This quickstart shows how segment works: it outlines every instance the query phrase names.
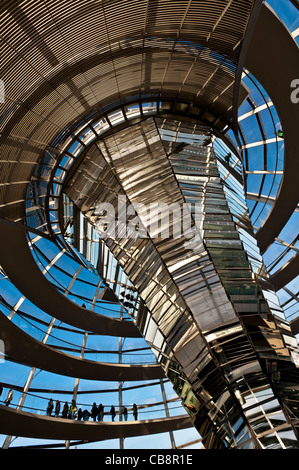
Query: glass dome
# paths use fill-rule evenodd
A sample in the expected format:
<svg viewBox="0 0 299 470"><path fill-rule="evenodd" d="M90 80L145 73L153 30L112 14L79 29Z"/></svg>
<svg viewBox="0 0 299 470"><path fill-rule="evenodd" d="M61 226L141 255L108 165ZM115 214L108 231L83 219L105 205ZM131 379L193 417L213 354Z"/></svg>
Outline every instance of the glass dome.
<svg viewBox="0 0 299 470"><path fill-rule="evenodd" d="M1 216L0 283L1 305L1 381L0 412L6 425L0 426L2 448L159 449L240 449L298 448L298 284L298 192L296 184L296 124L299 112L291 98L295 96L299 29L298 3L294 0L261 2L251 0L202 2L182 1L174 9L167 0L150 1L51 2L5 2L1 3L3 50L1 117ZM146 206L153 203L185 207L184 219L172 212L173 236L186 221L191 222L182 238L162 235L169 227L169 219L163 219L155 235L147 224ZM103 203L121 218L120 195L130 208L125 223L134 223L134 236L110 233ZM75 423L62 413L64 403L70 405L76 403ZM104 405L104 419L92 414L93 403ZM133 413L133 403L138 407L138 420ZM47 410L51 399L55 404L50 414ZM89 411L88 424L80 414ZM14 397L5 403L11 389ZM55 403L61 403L56 416Z"/></svg>

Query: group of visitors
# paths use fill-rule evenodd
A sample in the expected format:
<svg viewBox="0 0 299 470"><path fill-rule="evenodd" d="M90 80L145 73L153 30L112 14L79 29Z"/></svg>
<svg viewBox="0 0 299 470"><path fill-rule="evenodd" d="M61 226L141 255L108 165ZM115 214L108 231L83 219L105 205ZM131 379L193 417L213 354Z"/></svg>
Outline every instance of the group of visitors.
<svg viewBox="0 0 299 470"><path fill-rule="evenodd" d="M94 401L90 412L85 408L82 412L82 408L77 409L76 401L73 399L70 405L70 407L66 401L61 414L63 418L70 419L75 419L79 420L88 421L90 417L95 421L103 421L105 414L109 414L111 416L111 420L114 421L116 416L116 411L114 406L112 405L109 412L105 413L104 406L101 404L97 405ZM48 416L52 416L53 411L54 411L55 417L59 417L60 409L60 404L59 400L56 400L55 409L54 408L54 403L52 399L50 399L47 408L46 412ZM128 415L128 409L124 405L118 415L123 415L124 421L127 421ZM138 409L136 404L134 403L132 408L132 412L135 420L137 420L138 414Z"/></svg>
<svg viewBox="0 0 299 470"><path fill-rule="evenodd" d="M112 405L109 412L105 413L103 404L98 405L94 402L90 412L85 408L82 412L82 408L77 409L76 401L73 399L70 405L66 401L61 412L62 418L69 419L74 419L88 421L90 417L95 421L104 421L104 415L110 414L111 420L114 421L116 416L116 411L114 406ZM59 417L61 408L60 400L56 400L55 405L52 397L48 403L46 411L47 416L52 416ZM128 418L128 410L126 406L124 406L120 409L119 414L121 417L121 414L126 422ZM7 407L12 402L13 395L13 390L9 390L7 397L4 402ZM138 409L136 404L134 403L132 407L132 413L135 420L137 420L138 414ZM2 395L3 387L0 383L0 396Z"/></svg>

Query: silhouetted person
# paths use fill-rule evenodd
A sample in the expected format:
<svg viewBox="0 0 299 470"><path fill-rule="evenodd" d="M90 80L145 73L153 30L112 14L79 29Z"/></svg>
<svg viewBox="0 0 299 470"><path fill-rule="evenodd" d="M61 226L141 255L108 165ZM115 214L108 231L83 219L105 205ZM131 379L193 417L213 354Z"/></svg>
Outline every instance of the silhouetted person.
<svg viewBox="0 0 299 470"><path fill-rule="evenodd" d="M126 407L124 405L123 410L123 412L124 420L127 421L128 411Z"/></svg>
<svg viewBox="0 0 299 470"><path fill-rule="evenodd" d="M116 415L115 408L112 404L110 411L111 417L112 417L112 421L114 421Z"/></svg>
<svg viewBox="0 0 299 470"><path fill-rule="evenodd" d="M76 401L73 398L71 405L69 409L69 413L70 419L75 419L77 411Z"/></svg>
<svg viewBox="0 0 299 470"><path fill-rule="evenodd" d="M62 413L62 417L65 418L69 417L68 416L68 408L69 410L68 404L69 403L65 402Z"/></svg>
<svg viewBox="0 0 299 470"><path fill-rule="evenodd" d="M50 399L49 403L48 401L48 406L46 412L47 412L47 416L51 416L53 410L54 404L52 399Z"/></svg>
<svg viewBox="0 0 299 470"><path fill-rule="evenodd" d="M133 404L133 415L135 420L137 420L138 412L137 405L135 404Z"/></svg>
<svg viewBox="0 0 299 470"><path fill-rule="evenodd" d="M86 409L85 409L82 414L82 416L84 421L88 421L90 416L90 414L88 410Z"/></svg>
<svg viewBox="0 0 299 470"><path fill-rule="evenodd" d="M55 411L55 416L58 417L60 412L60 401L58 400L56 400Z"/></svg>
<svg viewBox="0 0 299 470"><path fill-rule="evenodd" d="M231 153L228 153L224 158L227 164L228 163L229 164L230 163Z"/></svg>
<svg viewBox="0 0 299 470"><path fill-rule="evenodd" d="M97 410L98 416L98 421L103 421L104 413L104 406L101 404L100 404Z"/></svg>
<svg viewBox="0 0 299 470"><path fill-rule="evenodd" d="M98 412L97 406L95 402L94 401L91 411L91 417L92 417L95 422L96 420L96 419Z"/></svg>
<svg viewBox="0 0 299 470"><path fill-rule="evenodd" d="M83 415L82 410L83 409L79 408L77 416L77 419L80 421L81 420Z"/></svg>
<svg viewBox="0 0 299 470"><path fill-rule="evenodd" d="M8 406L9 406L10 402L11 403L13 396L13 391L10 389L8 393L8 395L5 401L5 405Z"/></svg>

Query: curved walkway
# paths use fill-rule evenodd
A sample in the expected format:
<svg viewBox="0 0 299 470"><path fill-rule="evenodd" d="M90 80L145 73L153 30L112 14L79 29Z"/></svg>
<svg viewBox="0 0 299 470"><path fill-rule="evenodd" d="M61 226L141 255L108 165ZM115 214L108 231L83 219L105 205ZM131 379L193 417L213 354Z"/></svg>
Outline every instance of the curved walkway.
<svg viewBox="0 0 299 470"><path fill-rule="evenodd" d="M32 303L45 312L54 317L68 324L81 329L91 331L97 334L122 337L141 337L139 330L133 322L118 320L94 313L78 305L59 292L46 278L39 269L31 253L26 236L26 229L23 225L5 220L0 219L0 264L11 281L19 291L27 297Z"/></svg>
<svg viewBox="0 0 299 470"><path fill-rule="evenodd" d="M285 286L296 277L299 272L299 255L295 254L285 265L272 275L269 279L277 292L280 289ZM298 320L299 322L299 317Z"/></svg>
<svg viewBox="0 0 299 470"><path fill-rule="evenodd" d="M165 375L160 365L140 365L118 364L102 363L79 358L64 353L54 349L47 345L43 344L24 332L3 314L0 314L0 339L4 341L5 355L20 363L31 367L35 367L55 373L68 376L93 380L118 381L131 381L148 380L165 378Z"/></svg>
<svg viewBox="0 0 299 470"><path fill-rule="evenodd" d="M38 415L31 413L18 411L0 404L0 434L45 439L75 440L79 439L90 440L103 440L117 438L123 438L150 434L154 434L178 430L188 428L192 426L191 420L188 415L149 420L120 422L98 422L76 421L65 419Z"/></svg>

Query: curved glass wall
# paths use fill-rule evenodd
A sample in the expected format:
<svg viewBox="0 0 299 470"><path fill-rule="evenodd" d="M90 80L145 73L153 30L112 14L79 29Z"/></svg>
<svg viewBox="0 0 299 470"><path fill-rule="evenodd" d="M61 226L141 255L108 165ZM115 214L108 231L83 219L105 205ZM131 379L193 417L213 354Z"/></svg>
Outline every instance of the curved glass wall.
<svg viewBox="0 0 299 470"><path fill-rule="evenodd" d="M61 294L77 304L94 313L130 322L135 321L142 301L133 284L112 253L100 239L96 230L63 192L63 186L83 153L90 145L132 122L140 122L150 116L163 119L172 115L177 119L186 111L186 105L183 101L175 104L154 94L142 100L136 99L113 110L108 109L100 116L94 113L82 121L70 136L65 128L51 144L54 149L56 145L62 150L58 159L55 152L47 151L43 160L36 168L29 183L26 199L26 225L54 237L56 244L35 233L28 232L28 242L39 269ZM214 148L220 177L224 184L227 200L236 223L247 209L255 234L261 228L272 208L279 191L284 167L284 133L271 98L251 74L245 69L241 80L249 94L239 109L239 133L237 137L228 127L224 129L222 138L210 128L208 132L211 138L207 145ZM80 409L91 409L92 402L103 403L107 411L114 404L118 413L125 404L129 409L129 419L132 419L132 402L138 403L140 419L152 419L187 414L170 381L164 380L113 382L78 379L19 365L6 356L0 366L6 381L0 399L3 403L10 388L15 391L11 406L38 414L45 414L49 398L70 403L74 396ZM31 338L48 346L55 351L91 361L115 364L155 364L162 350L151 348L143 338L119 338L87 332L55 318L34 305L11 283L4 271L0 273L1 313ZM243 407L243 418L257 433L261 447L288 447L293 439L292 430L285 425L279 402L266 383L259 389L251 389L250 382L240 382L235 394ZM239 234L254 274L260 279L269 279L280 271L298 254L298 214L296 210L279 235L261 258L254 238L241 228ZM1 436L3 446L37 445L57 447L78 446L85 448L170 448L201 447L201 440L196 430L191 429L160 434L158 444L156 436L137 437L93 443L71 442L57 442ZM283 322L284 316L290 321L298 317L298 276L277 290L280 306L275 295L264 290L266 301L271 312ZM252 443L243 422L228 419L233 413L233 404L227 399L227 408L221 408L226 417L220 427L232 447L251 447ZM298 45L298 13L293 0L268 0L270 4L283 20ZM225 333L223 343L231 355L228 364L235 361L235 346L230 331ZM217 245L215 228L210 219L206 234L211 247ZM216 420L219 405L212 402L209 415ZM103 300L106 287L114 294L114 301ZM209 336L212 352L220 353ZM176 48L189 48L188 44L178 42ZM226 371L227 364L219 359L221 368ZM262 413L255 414L260 402ZM228 423L234 422L232 429L227 429ZM210 397L204 397L205 404L210 402ZM226 342L234 344L230 351ZM154 47L154 37L148 47ZM119 413L116 419L124 419ZM209 359L208 353L203 363ZM177 383L176 392L180 391Z"/></svg>
<svg viewBox="0 0 299 470"><path fill-rule="evenodd" d="M133 420L132 409L133 402L137 403L140 421L180 415L185 412L167 380L129 381L117 382L98 381L64 376L12 362L6 355L1 362L1 372L6 382L2 382L3 390L0 400L3 404L11 388L13 392L13 398L10 407L45 416L49 400L60 401L60 418L65 403L71 404L72 398L76 397L77 407L91 412L93 402L104 404L106 421L111 420L109 412L112 405L116 408L117 420L124 420L120 411L125 404L128 409L128 420ZM0 283L1 295L1 312L26 334L56 351L60 351L72 356L94 361L114 364L151 364L157 362L155 357L143 338L121 338L101 335L85 332L51 316L37 307L20 293L3 272ZM41 272L57 289L71 301L84 306L93 312L113 318L119 318L132 321L121 303L102 300L99 294L104 288L99 274L81 263L62 247L29 231L28 240L34 258ZM132 448L140 446L145 448L152 442L145 437L135 442L133 438L129 438L124 445L123 439L93 443L68 443L71 447L75 445L85 448ZM198 441L198 434L191 428L183 432L164 433L159 441L162 449L174 446L189 446L188 442ZM16 437L1 436L2 445L13 447L25 446L64 447L66 443Z"/></svg>

